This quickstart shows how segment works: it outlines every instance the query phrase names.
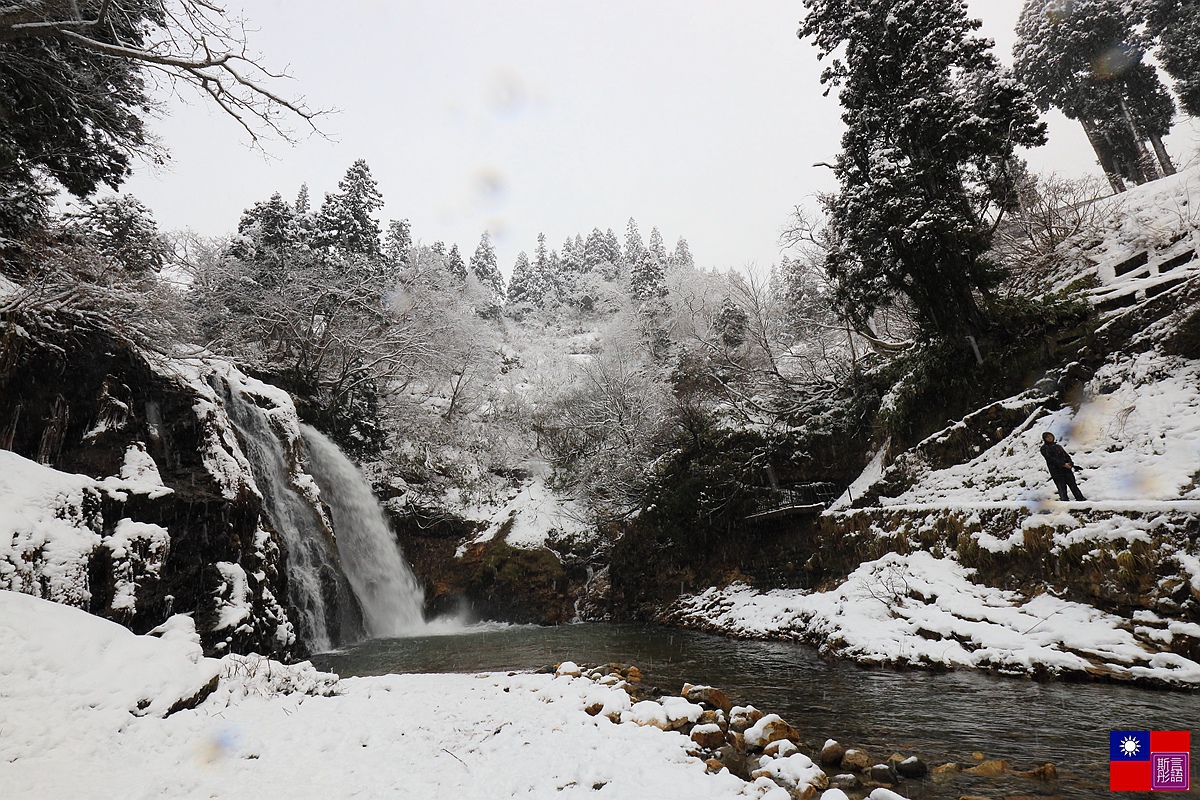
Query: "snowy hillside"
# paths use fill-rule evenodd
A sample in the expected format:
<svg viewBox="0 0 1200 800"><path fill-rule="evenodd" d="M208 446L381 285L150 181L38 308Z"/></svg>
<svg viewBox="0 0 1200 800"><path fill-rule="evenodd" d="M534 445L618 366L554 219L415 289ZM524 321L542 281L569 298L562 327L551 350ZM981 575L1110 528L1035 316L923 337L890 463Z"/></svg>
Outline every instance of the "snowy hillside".
<svg viewBox="0 0 1200 800"><path fill-rule="evenodd" d="M1072 674L1173 685L1200 686L1200 338L1200 224L1200 170L1196 169L1130 191L1114 201L1098 240L1071 243L1074 269L1058 276L1060 287L1085 285L1099 319L1076 358L1030 380L1032 389L988 405L898 453L884 445L845 496L813 524L807 565L820 577L819 591L785 589L763 592L741 583L680 598L661 618L677 623L741 636L796 638L814 642L827 652L866 662L983 669L1038 675ZM1078 465L1078 482L1087 501L1060 502L1039 449L1044 431L1054 433Z"/></svg>

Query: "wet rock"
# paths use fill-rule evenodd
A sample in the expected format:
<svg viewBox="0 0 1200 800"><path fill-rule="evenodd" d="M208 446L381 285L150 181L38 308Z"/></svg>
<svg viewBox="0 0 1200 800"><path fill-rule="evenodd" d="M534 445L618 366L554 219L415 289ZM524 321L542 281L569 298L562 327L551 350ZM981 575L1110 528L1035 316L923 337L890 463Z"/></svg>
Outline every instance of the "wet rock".
<svg viewBox="0 0 1200 800"><path fill-rule="evenodd" d="M743 732L754 725L764 716L762 712L752 706L734 706L729 713L729 727L733 730L739 732Z"/></svg>
<svg viewBox="0 0 1200 800"><path fill-rule="evenodd" d="M991 777L999 776L1007 770L1008 762L1003 760L986 760L975 766L962 770L966 774Z"/></svg>
<svg viewBox="0 0 1200 800"><path fill-rule="evenodd" d="M1046 781L1057 780L1057 770L1054 764L1047 762L1041 766L1031 770L1025 771L1019 771L1014 774L1029 778Z"/></svg>
<svg viewBox="0 0 1200 800"><path fill-rule="evenodd" d="M940 775L953 774L960 772L961 769L959 764L955 762L950 762L935 766L932 770L932 774L936 776Z"/></svg>
<svg viewBox="0 0 1200 800"><path fill-rule="evenodd" d="M798 732L780 717L774 713L761 718L751 727L744 732L744 738L747 746L754 749L762 748L771 743L782 739L786 739L794 743L798 743L800 739Z"/></svg>
<svg viewBox="0 0 1200 800"><path fill-rule="evenodd" d="M822 766L831 767L839 766L845 753L845 748L840 745L837 741L830 739L825 742L820 753L819 761Z"/></svg>
<svg viewBox="0 0 1200 800"><path fill-rule="evenodd" d="M799 751L795 744L791 741L785 738L770 743L763 748L764 755L773 758L785 758Z"/></svg>
<svg viewBox="0 0 1200 800"><path fill-rule="evenodd" d="M869 768L868 773L871 780L883 784L897 784L899 780L896 772L890 764L881 763L873 765Z"/></svg>
<svg viewBox="0 0 1200 800"><path fill-rule="evenodd" d="M872 764L873 760L866 751L851 748L846 750L840 763L841 769L857 772L862 772L868 769Z"/></svg>
<svg viewBox="0 0 1200 800"><path fill-rule="evenodd" d="M974 751L971 756L972 760L979 762L982 762L988 760L984 753L978 751Z"/></svg>
<svg viewBox="0 0 1200 800"><path fill-rule="evenodd" d="M707 724L698 724L691 729L690 739L705 750L716 750L727 744L725 732L717 725L713 723Z"/></svg>
<svg viewBox="0 0 1200 800"><path fill-rule="evenodd" d="M624 676L627 681L631 683L638 683L642 681L642 676L639 669L635 666L630 666Z"/></svg>
<svg viewBox="0 0 1200 800"><path fill-rule="evenodd" d="M718 709L726 713L731 712L732 704L721 690L710 686L693 686L685 683L682 693L683 697L694 703L700 703L714 709Z"/></svg>
<svg viewBox="0 0 1200 800"><path fill-rule="evenodd" d="M843 773L832 776L829 780L829 787L843 790L856 790L862 787L862 782L859 777L851 773Z"/></svg>
<svg viewBox="0 0 1200 800"><path fill-rule="evenodd" d="M914 756L902 760L895 764L896 771L901 777L918 779L926 776L929 772L928 765L918 757Z"/></svg>

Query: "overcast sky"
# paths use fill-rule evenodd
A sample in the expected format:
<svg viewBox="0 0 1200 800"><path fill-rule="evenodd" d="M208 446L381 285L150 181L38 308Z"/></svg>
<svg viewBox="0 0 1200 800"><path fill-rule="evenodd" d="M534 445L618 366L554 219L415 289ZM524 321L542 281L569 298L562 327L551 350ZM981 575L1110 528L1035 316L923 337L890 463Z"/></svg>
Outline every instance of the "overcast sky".
<svg viewBox="0 0 1200 800"><path fill-rule="evenodd" d="M468 258L485 228L492 230L506 275L520 250L532 251L541 230L556 249L568 235L611 226L622 237L628 217L635 217L645 237L657 225L670 247L684 235L700 266L724 268L776 262L778 234L792 208L833 187L832 172L813 163L834 160L841 131L836 97L823 97L814 50L794 35L803 10L799 0L350 0L260 0L243 6L254 27L250 41L270 65L287 66L294 79L282 87L313 105L339 109L321 123L331 140L311 138L296 146L269 144L269 158L248 148L236 125L190 97L170 103L171 115L154 126L173 156L166 168L141 167L125 188L153 208L162 229L190 228L209 236L233 231L243 209L279 190L289 201L306 181L317 205L355 159L366 158L386 200L383 219L408 218L419 241L457 243ZM1049 146L1027 154L1034 169L1097 175L1092 152L1077 124L1052 115ZM968 0L1008 62L1020 0ZM1167 141L1178 163L1190 159L1198 147L1197 128L1189 123Z"/></svg>

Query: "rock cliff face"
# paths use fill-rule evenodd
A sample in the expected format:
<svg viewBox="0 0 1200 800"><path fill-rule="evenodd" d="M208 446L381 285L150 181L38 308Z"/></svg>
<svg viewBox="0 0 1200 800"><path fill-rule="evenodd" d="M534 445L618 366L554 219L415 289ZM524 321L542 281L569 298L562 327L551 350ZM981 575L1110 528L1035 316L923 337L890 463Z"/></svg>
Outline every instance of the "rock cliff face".
<svg viewBox="0 0 1200 800"><path fill-rule="evenodd" d="M192 613L208 653L257 652L288 659L304 653L289 595L285 552L263 509L263 497L222 401L223 391L239 391L268 415L292 454L300 452L295 411L286 395L249 379L222 362L171 359L144 351L74 317L0 321L0 444L6 508L0 512L0 586L71 604L119 622L142 634L176 613ZM314 517L329 525L314 488L307 493Z"/></svg>

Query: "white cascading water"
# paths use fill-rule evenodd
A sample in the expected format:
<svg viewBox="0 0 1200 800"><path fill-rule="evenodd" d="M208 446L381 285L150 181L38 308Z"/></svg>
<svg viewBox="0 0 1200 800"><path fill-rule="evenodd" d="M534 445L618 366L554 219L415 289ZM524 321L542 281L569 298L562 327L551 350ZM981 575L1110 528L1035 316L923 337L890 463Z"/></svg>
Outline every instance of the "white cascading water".
<svg viewBox="0 0 1200 800"><path fill-rule="evenodd" d="M271 525L281 537L286 551L289 600L298 613L297 626L301 640L313 651L324 651L361 633L341 570L326 531L318 522L315 509L292 487L288 460L281 442L263 411L236 391L226 388L226 407L239 434L263 499L263 506Z"/></svg>
<svg viewBox="0 0 1200 800"><path fill-rule="evenodd" d="M404 557L379 503L367 482L357 468L330 439L312 426L302 425L301 430L310 455L309 469L331 510L342 569L359 602L368 635L372 637L400 636L417 632L424 627L423 606L423 591Z"/></svg>

